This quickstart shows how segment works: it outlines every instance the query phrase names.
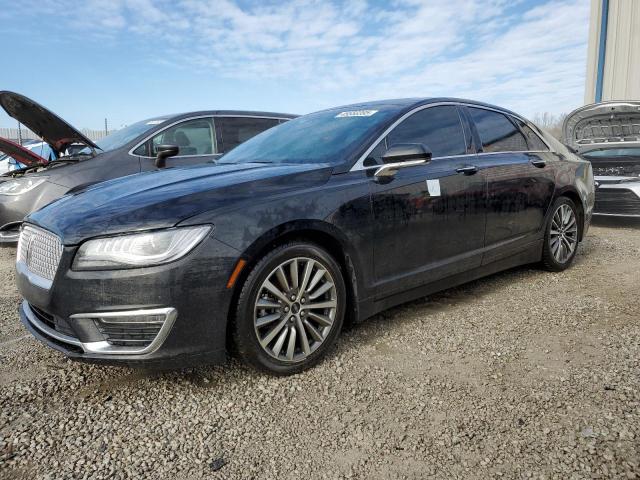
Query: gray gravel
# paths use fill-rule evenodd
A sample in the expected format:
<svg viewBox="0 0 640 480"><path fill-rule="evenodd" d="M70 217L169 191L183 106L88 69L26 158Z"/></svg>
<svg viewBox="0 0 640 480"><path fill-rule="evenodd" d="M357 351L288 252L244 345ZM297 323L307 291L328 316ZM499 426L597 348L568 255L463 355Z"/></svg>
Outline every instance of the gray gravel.
<svg viewBox="0 0 640 480"><path fill-rule="evenodd" d="M0 249L0 277L5 287L0 296L0 478L208 478L526 478L639 478L640 470L640 224L610 223L592 228L571 270L554 275L529 267L506 272L396 308L345 331L334 354L317 368L291 378L269 378L235 364L163 374L71 362L25 335L15 312L19 299L13 285L13 249Z"/></svg>

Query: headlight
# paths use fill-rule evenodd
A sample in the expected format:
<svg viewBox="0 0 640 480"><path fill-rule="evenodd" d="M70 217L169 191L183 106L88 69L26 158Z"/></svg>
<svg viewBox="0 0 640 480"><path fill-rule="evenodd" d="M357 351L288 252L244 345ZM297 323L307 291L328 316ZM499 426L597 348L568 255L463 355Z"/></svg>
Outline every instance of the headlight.
<svg viewBox="0 0 640 480"><path fill-rule="evenodd" d="M7 182L0 183L0 195L19 195L27 192L35 188L46 181L47 177L40 176L36 178L24 178L6 181Z"/></svg>
<svg viewBox="0 0 640 480"><path fill-rule="evenodd" d="M182 257L192 250L211 230L211 225L202 226L185 227L92 239L82 244L75 257L72 268L74 270L104 270L152 266L171 262Z"/></svg>

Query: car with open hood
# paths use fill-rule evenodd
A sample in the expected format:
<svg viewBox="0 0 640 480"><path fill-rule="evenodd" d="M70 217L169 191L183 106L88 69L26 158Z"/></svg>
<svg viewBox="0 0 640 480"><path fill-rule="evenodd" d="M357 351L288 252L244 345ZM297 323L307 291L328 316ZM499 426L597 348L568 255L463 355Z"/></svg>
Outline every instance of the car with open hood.
<svg viewBox="0 0 640 480"><path fill-rule="evenodd" d="M565 120L563 127L564 142L581 156L592 163L596 185L596 198L594 215L626 217L640 217L640 101L611 101L583 106L569 114Z"/></svg>
<svg viewBox="0 0 640 480"><path fill-rule="evenodd" d="M0 243L16 243L20 226L25 216L69 192L103 181L166 166L177 167L209 162L260 132L296 116L287 114L268 112L217 110L193 112L155 117L129 125L95 142L65 121L33 100L14 92L2 91L0 95L0 106L10 115L43 139L53 151L56 158L52 161L27 153L25 148L4 139L0 140L0 151L11 150L27 167L8 172L0 177ZM75 152L70 155L64 155L69 148ZM78 150L78 145L84 145L84 149Z"/></svg>
<svg viewBox="0 0 640 480"><path fill-rule="evenodd" d="M41 341L73 358L88 361L146 365L181 366L222 361L230 350L258 369L277 374L296 373L317 363L334 345L345 319L361 320L394 305L518 265L538 262L554 272L570 266L591 219L594 186L591 166L522 117L508 110L472 101L443 98L380 101L329 109L293 119L258 135L223 156L214 164L147 172L105 182L65 196L26 217L17 252L17 285L24 299L19 312L24 325Z"/></svg>

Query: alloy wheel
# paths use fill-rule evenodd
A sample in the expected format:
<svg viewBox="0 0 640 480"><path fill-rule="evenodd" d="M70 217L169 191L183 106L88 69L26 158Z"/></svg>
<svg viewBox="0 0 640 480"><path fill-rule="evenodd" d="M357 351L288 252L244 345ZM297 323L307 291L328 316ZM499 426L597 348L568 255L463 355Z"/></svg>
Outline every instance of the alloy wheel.
<svg viewBox="0 0 640 480"><path fill-rule="evenodd" d="M551 251L554 258L558 263L563 264L567 262L572 256L576 248L578 241L578 231L576 217L572 208L568 204L563 204L558 207L553 216L549 237L549 242Z"/></svg>
<svg viewBox="0 0 640 480"><path fill-rule="evenodd" d="M254 329L262 349L272 357L285 362L301 362L319 348L331 331L336 317L338 302L335 282L330 272L320 261L305 257L296 257L280 264L268 275L259 289L254 308Z"/></svg>

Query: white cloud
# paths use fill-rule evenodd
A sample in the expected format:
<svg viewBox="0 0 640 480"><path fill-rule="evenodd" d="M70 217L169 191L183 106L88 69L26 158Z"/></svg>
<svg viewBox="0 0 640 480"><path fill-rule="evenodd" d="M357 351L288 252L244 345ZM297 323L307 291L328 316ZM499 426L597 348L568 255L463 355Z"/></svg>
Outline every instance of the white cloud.
<svg viewBox="0 0 640 480"><path fill-rule="evenodd" d="M557 113L569 110L581 103L583 97L589 6L587 0L549 0L527 10L520 0L393 0L381 6L364 0L258 2L249 6L228 0L90 0L78 6L67 0L40 0L37 9L65 18L70 31L81 29L89 36L109 37L125 45L132 35L153 43L155 51L163 51L161 63L233 79L280 80L310 94L343 101L412 96L453 96L480 99L510 107L529 115L542 111Z"/></svg>

